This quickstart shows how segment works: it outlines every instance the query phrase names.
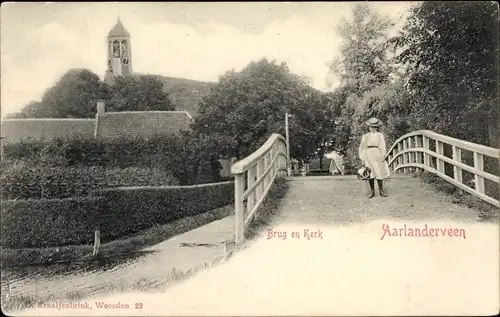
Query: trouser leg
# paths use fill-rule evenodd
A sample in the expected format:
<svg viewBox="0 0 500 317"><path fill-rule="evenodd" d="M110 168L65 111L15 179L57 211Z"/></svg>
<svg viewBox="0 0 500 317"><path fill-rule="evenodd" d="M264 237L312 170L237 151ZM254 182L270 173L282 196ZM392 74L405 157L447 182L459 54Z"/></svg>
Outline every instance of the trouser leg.
<svg viewBox="0 0 500 317"><path fill-rule="evenodd" d="M377 180L378 184L379 191L381 196L385 197L387 196L384 190L383 185L383 180L381 179L379 179Z"/></svg>
<svg viewBox="0 0 500 317"><path fill-rule="evenodd" d="M375 179L371 178L370 177L369 182L371 192L370 193L369 198L371 198L375 196Z"/></svg>

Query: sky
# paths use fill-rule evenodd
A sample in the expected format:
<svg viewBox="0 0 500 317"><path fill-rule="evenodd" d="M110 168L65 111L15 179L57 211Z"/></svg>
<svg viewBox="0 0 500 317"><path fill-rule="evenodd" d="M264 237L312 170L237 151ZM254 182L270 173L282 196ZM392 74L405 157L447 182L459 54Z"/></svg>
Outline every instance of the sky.
<svg viewBox="0 0 500 317"><path fill-rule="evenodd" d="M66 71L72 68L87 68L103 79L107 64L106 38L109 31L116 23L118 16L131 35L132 65L134 72L209 81L217 81L220 75L231 69L240 70L251 61L265 57L287 62L292 72L309 78L313 87L325 91L332 88L327 85L328 63L339 54L340 37L336 32L336 26L350 16L353 3L347 2L185 2L142 3L136 2L60 3L3 3L1 9L1 116L21 110L31 100L40 100L45 90L53 86ZM394 20L398 28L404 22L410 2L369 2L374 9ZM335 78L329 78L330 82L336 83Z"/></svg>

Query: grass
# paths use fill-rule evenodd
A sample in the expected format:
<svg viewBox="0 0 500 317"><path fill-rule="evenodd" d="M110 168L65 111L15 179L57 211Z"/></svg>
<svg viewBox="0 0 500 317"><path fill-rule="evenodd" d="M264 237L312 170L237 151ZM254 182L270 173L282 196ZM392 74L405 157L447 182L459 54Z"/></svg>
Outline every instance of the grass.
<svg viewBox="0 0 500 317"><path fill-rule="evenodd" d="M499 208L480 199L466 192L460 193L457 187L442 179L440 177L428 172L424 172L419 175L423 181L430 185L437 190L452 196L454 203L479 211L479 217L484 221L498 222L500 218L500 210Z"/></svg>
<svg viewBox="0 0 500 317"><path fill-rule="evenodd" d="M53 294L43 296L22 294L14 297L6 298L2 297L1 309L5 313L19 311L24 309L35 308L40 304L58 301L78 301L88 297L97 293L101 295L130 291L139 292L147 292L160 291L164 288L166 284L172 284L186 279L201 271L213 266L216 261L208 261L198 266L182 269L173 268L160 283L152 283L145 279L129 284L122 282L115 282L111 281L95 292L90 294L88 290L84 290L69 292L62 292L60 296Z"/></svg>
<svg viewBox="0 0 500 317"><path fill-rule="evenodd" d="M117 240L107 243L101 245L97 258L92 256L93 249L93 245L84 245L43 248L9 249L2 248L1 260L2 267L37 265L49 264L66 262L78 260L93 261L99 258L114 257L133 252L138 251L142 249L204 225L231 215L234 211L234 205L228 205L199 215L183 218L163 225L159 225L142 231L124 239Z"/></svg>

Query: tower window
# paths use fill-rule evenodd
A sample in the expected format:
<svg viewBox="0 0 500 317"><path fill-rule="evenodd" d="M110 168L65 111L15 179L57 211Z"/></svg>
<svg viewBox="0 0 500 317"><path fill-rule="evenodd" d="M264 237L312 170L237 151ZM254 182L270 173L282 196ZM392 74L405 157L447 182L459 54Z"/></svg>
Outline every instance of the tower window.
<svg viewBox="0 0 500 317"><path fill-rule="evenodd" d="M119 41L115 40L114 42L113 40L113 57L118 58L120 57L120 45Z"/></svg>
<svg viewBox="0 0 500 317"><path fill-rule="evenodd" d="M128 41L124 40L122 41L121 42L121 51L122 57L127 57L128 55L128 51L127 42Z"/></svg>

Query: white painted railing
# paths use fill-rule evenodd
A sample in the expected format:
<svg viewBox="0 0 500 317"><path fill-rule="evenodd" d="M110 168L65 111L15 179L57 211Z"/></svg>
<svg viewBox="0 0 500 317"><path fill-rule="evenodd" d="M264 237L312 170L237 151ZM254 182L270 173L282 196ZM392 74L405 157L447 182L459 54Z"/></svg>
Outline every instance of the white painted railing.
<svg viewBox="0 0 500 317"><path fill-rule="evenodd" d="M484 170L484 156L495 158L498 162L500 158L500 151L497 149L473 143L450 137L427 130L420 130L406 134L398 139L394 143L387 153L388 163L392 170L406 172L411 171L426 170L438 176L461 189L495 206L500 207L499 200L485 194L485 179L495 182L498 186L500 180L499 176L489 173ZM470 187L463 182L462 171L466 171L474 174L474 187ZM474 166L467 165L462 162L462 151L470 151L473 155ZM453 165L453 178L445 174L445 162ZM452 148L452 158L448 157L444 155L444 145L450 145ZM431 141L435 144L435 152L430 149ZM432 163L435 158L436 164Z"/></svg>
<svg viewBox="0 0 500 317"><path fill-rule="evenodd" d="M259 149L245 158L234 163L231 167L231 172L235 177L235 245L241 245L244 241L245 230L253 218L256 212L264 200L276 177L286 175L287 167L286 142L284 138L278 134L273 134Z"/></svg>

